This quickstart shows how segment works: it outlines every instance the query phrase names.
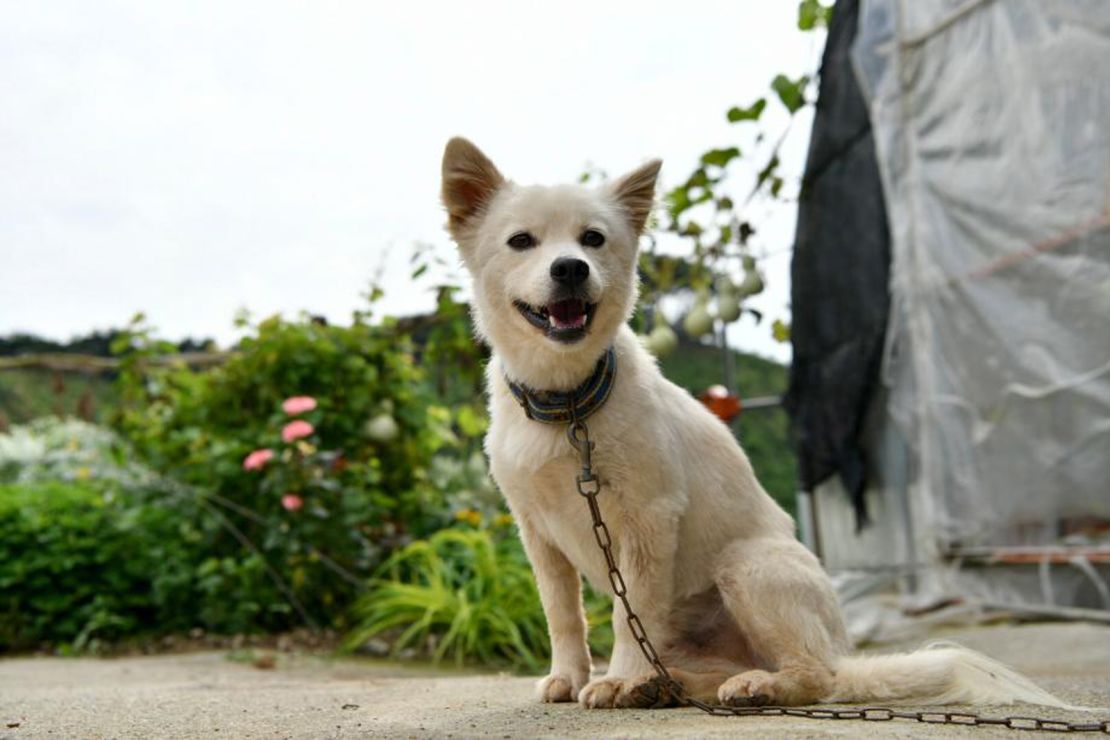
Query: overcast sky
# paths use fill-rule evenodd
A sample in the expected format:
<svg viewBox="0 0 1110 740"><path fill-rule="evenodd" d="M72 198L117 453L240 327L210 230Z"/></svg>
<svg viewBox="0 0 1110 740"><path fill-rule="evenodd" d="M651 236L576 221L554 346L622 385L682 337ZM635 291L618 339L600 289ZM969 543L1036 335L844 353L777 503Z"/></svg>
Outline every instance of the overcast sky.
<svg viewBox="0 0 1110 740"><path fill-rule="evenodd" d="M224 344L234 339L233 315L244 306L256 316L306 309L345 322L376 270L385 265L386 308L400 314L428 307L429 294L408 280L408 257L415 242L429 242L454 262L437 199L439 160L446 138L462 133L480 145L507 175L522 183L573 180L589 162L615 175L655 155L664 158L663 184L672 186L689 174L702 150L736 143L738 131L724 120L727 108L765 94L772 75L812 72L822 39L795 30L796 2L757 0L657 4L634 2L174 2L0 1L0 334L27 330L55 338L121 325L141 309L166 337L213 336ZM791 208L756 212L769 290L753 302L772 316L787 316ZM731 338L741 348L786 360L790 348L771 342L768 327L742 321ZM807 143L809 118L796 123L787 147L788 166L798 173Z"/></svg>

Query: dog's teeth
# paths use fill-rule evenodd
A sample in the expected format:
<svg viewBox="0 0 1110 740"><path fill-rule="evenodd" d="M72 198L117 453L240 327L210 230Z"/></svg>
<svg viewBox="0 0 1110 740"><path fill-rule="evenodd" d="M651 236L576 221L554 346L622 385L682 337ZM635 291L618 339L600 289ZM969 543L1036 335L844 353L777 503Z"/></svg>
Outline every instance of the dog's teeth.
<svg viewBox="0 0 1110 740"><path fill-rule="evenodd" d="M553 328L558 328L558 321L554 315L548 315L549 325Z"/></svg>

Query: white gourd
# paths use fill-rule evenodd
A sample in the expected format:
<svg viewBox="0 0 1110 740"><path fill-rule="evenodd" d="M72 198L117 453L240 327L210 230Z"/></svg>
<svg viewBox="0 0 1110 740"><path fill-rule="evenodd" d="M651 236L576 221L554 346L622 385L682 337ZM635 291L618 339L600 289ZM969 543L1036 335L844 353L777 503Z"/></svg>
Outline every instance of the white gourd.
<svg viewBox="0 0 1110 740"><path fill-rule="evenodd" d="M657 357L662 357L671 353L677 348L678 342L677 336L670 326L664 322L658 322L648 337L647 345L649 350Z"/></svg>
<svg viewBox="0 0 1110 740"><path fill-rule="evenodd" d="M684 330L692 337L698 338L705 335L712 331L713 325L713 318L709 312L706 299L704 297L698 299L697 303L686 316L684 320Z"/></svg>

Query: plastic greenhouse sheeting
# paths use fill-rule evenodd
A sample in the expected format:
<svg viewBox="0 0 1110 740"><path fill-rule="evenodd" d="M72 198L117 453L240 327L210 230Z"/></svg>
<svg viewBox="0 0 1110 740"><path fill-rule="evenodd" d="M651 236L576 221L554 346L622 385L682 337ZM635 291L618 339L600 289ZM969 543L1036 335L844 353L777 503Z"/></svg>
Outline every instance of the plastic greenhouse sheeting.
<svg viewBox="0 0 1110 740"><path fill-rule="evenodd" d="M891 230L891 309L881 374L888 389L888 411L908 444L916 521L941 548L1089 542L1110 519L1110 3L1105 0L864 0L852 59L870 111Z"/></svg>

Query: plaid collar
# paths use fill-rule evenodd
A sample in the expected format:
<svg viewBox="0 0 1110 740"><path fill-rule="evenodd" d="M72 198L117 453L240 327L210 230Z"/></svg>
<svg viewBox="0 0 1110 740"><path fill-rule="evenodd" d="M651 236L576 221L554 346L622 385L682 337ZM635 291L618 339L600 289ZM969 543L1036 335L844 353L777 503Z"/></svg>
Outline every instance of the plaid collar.
<svg viewBox="0 0 1110 740"><path fill-rule="evenodd" d="M537 391L505 378L511 392L529 419L550 424L563 424L585 419L602 406L611 392L616 370L615 350L611 346L599 360L591 376L573 391Z"/></svg>

